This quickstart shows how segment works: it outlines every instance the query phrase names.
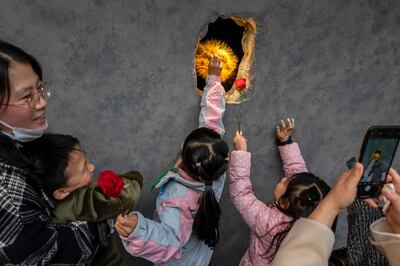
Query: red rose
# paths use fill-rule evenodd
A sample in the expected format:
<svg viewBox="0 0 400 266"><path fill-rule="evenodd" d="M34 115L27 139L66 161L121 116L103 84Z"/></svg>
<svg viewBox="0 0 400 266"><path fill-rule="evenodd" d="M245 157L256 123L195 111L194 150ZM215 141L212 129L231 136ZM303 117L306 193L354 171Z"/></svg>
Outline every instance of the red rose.
<svg viewBox="0 0 400 266"><path fill-rule="evenodd" d="M245 90L246 88L246 79L244 78L238 78L240 79L236 79L234 83L237 90Z"/></svg>
<svg viewBox="0 0 400 266"><path fill-rule="evenodd" d="M102 190L105 195L112 197L118 197L125 185L124 180L112 171L108 170L107 170L100 173L100 177L98 180L98 184Z"/></svg>

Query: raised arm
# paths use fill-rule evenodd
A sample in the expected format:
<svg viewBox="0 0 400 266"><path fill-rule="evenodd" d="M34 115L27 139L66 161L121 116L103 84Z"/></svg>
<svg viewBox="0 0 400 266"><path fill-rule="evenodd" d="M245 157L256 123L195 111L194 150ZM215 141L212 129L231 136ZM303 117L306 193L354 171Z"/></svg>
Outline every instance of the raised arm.
<svg viewBox="0 0 400 266"><path fill-rule="evenodd" d="M305 162L303 158L298 144L292 141L291 136L292 132L294 129L294 119L287 119L288 122L287 126L282 119L276 130L277 141L278 147L283 164L284 174L287 177L297 173L304 172L308 172Z"/></svg>
<svg viewBox="0 0 400 266"><path fill-rule="evenodd" d="M222 68L220 60L216 57L211 57L209 65L209 74L206 85L204 88L203 95L201 101L201 109L199 117L199 127L206 127L214 130L220 134L220 135L224 135L225 131L223 123L223 117L225 110L225 104L224 97L225 91L221 83L220 75Z"/></svg>
<svg viewBox="0 0 400 266"><path fill-rule="evenodd" d="M260 236L265 235L267 231L277 224L282 221L283 217L282 212L270 207L263 202L257 199L252 189L252 185L250 181L251 155L247 150L246 139L237 131L234 142L235 151L231 152L229 171L229 192L231 201L249 227L256 235Z"/></svg>

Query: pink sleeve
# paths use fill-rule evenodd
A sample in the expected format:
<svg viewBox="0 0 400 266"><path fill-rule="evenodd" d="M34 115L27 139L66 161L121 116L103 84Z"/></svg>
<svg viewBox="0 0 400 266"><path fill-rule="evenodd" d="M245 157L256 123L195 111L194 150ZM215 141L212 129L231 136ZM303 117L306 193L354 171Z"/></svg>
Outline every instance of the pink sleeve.
<svg viewBox="0 0 400 266"><path fill-rule="evenodd" d="M250 177L251 159L251 153L243 151L234 151L231 153L229 173L229 192L231 201L249 227L256 235L261 236L265 235L267 231L280 221L282 220L282 215L275 210L256 198L253 192L251 183L249 177Z"/></svg>
<svg viewBox="0 0 400 266"><path fill-rule="evenodd" d="M132 233L127 237L120 237L125 248L132 255L144 258L154 263L163 263L173 259L177 259L181 258L183 251L183 247L189 239L192 233L193 219L191 211L198 208L198 192L190 191L183 197L177 197L164 201L157 210L160 220L160 222L145 218L142 214L133 211L138 217L138 224Z"/></svg>
<svg viewBox="0 0 400 266"><path fill-rule="evenodd" d="M223 123L223 118L225 110L225 104L224 97L225 91L220 81L220 76L210 75L207 80L207 84L204 88L203 94L201 102L201 110L199 116L199 127L206 127L212 129L218 133L223 137L225 130Z"/></svg>
<svg viewBox="0 0 400 266"><path fill-rule="evenodd" d="M305 164L305 162L301 154L299 146L296 142L292 142L294 143L284 145L282 146L278 146L278 147L283 164L284 174L287 178L288 177L297 173L304 172L308 172L308 170Z"/></svg>

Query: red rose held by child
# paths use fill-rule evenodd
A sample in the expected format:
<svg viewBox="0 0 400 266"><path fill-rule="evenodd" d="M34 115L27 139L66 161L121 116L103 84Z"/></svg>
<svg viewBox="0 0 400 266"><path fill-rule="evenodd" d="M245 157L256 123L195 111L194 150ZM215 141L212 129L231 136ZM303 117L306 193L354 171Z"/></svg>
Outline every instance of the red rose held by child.
<svg viewBox="0 0 400 266"><path fill-rule="evenodd" d="M98 184L102 190L105 195L116 198L119 196L125 185L125 184L122 178L112 171L108 170L107 170L100 173L100 176L98 180Z"/></svg>

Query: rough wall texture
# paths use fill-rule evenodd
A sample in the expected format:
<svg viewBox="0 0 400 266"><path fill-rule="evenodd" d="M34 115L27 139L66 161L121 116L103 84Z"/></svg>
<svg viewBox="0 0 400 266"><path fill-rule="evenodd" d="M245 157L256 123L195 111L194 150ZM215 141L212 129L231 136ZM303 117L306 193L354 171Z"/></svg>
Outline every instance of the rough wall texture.
<svg viewBox="0 0 400 266"><path fill-rule="evenodd" d="M274 127L279 118L294 117L298 123L294 138L299 142L310 169L333 184L338 175L345 167L344 161L359 152L365 128L374 124L399 124L400 76L400 3L396 1L279 1L257 0L247 2L235 0L217 1L172 0L154 1L15 1L7 0L0 3L0 38L15 43L35 55L43 65L46 79L53 80L53 93L48 113L51 131L73 134L80 138L81 142L98 169L113 169L120 171L139 169L146 178L139 209L147 216L152 216L156 194L149 191L152 180L173 163L181 143L197 123L199 97L193 91L195 81L192 74L193 56L200 31L220 15L253 16L257 24L254 73L254 91L243 109L242 126L249 139L249 149L253 154L252 179L256 195L267 202L272 200L273 185L282 177L281 163L274 142ZM230 203L226 189L222 201L223 215L221 227L222 241L215 250L213 265L237 265L247 245L248 229ZM237 106L229 105L227 109L225 120L227 131L226 140L231 143L236 125ZM346 220L342 217L337 234L337 247L345 244L347 232ZM151 265L125 254L124 265ZM398 157L394 164L399 168Z"/></svg>

